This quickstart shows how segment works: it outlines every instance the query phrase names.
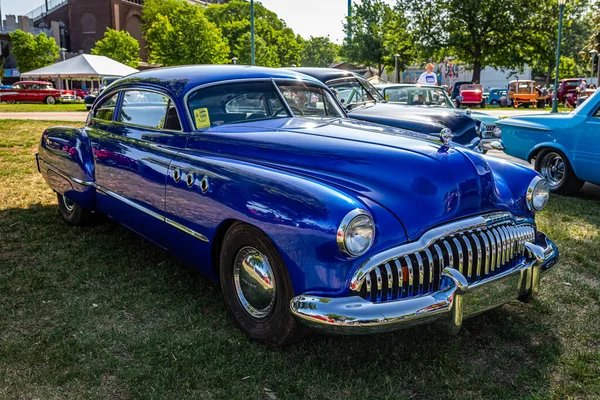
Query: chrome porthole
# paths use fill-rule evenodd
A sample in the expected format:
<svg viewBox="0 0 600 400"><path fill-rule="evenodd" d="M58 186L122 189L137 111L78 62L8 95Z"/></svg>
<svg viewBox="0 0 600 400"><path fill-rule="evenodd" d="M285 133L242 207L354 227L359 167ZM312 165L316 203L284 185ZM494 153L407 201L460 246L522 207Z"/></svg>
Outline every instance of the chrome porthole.
<svg viewBox="0 0 600 400"><path fill-rule="evenodd" d="M276 292L276 284L274 274L267 257L254 247L246 246L241 249L235 257L233 274L236 293L240 303L248 314L256 319L265 319L270 316L275 306Z"/></svg>
<svg viewBox="0 0 600 400"><path fill-rule="evenodd" d="M75 206L75 202L74 202L66 197L67 196L62 196L62 201L65 208L68 212L72 212L74 210Z"/></svg>
<svg viewBox="0 0 600 400"><path fill-rule="evenodd" d="M551 189L554 189L560 186L564 181L566 173L566 167L565 162L562 156L555 152L550 152L544 156L543 160L541 165L540 172L546 179Z"/></svg>

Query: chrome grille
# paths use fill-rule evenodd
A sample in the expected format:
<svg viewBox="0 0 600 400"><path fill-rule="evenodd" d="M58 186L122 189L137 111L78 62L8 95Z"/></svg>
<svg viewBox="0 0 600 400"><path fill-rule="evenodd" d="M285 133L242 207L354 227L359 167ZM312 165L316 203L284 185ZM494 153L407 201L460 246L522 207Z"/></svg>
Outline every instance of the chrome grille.
<svg viewBox="0 0 600 400"><path fill-rule="evenodd" d="M494 135L494 130L496 127L496 125L486 125L486 130L484 138L496 138L495 133Z"/></svg>
<svg viewBox="0 0 600 400"><path fill-rule="evenodd" d="M365 274L357 291L362 298L375 302L395 300L434 292L440 290L442 270L448 265L461 272L469 283L476 282L507 270L523 262L527 257L524 243L535 241L535 228L531 225L518 225L511 219L484 226L460 231L432 240L430 244L421 250L395 257L373 268Z"/></svg>

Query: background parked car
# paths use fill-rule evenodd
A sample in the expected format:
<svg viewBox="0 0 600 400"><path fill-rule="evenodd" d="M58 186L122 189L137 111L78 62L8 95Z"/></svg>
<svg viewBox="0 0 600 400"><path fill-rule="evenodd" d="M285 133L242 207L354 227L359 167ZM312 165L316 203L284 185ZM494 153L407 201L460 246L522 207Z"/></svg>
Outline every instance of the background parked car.
<svg viewBox="0 0 600 400"><path fill-rule="evenodd" d="M485 150L488 144L501 137L501 131L496 125L497 117L480 111L473 111L469 109L459 109L455 107L454 103L449 97L446 90L438 86L434 86L413 84L384 84L375 86L389 103L405 105L412 105L418 108L408 107L403 107L402 111L409 114L423 112L419 108L425 108L431 109L438 113L441 122L453 131L457 129L456 124L463 120L457 114L452 118L442 119L441 117L450 111L456 112L471 118L484 124L485 132L480 128L482 142L482 146ZM421 96L422 100L418 100Z"/></svg>
<svg viewBox="0 0 600 400"><path fill-rule="evenodd" d="M565 98L567 94L572 93L577 94L577 92L579 85L580 78L566 78L568 79L563 79L559 81L558 92L558 97L559 103L564 103ZM554 92L552 92L553 97Z"/></svg>
<svg viewBox="0 0 600 400"><path fill-rule="evenodd" d="M0 100L4 102L11 103L23 102L24 103L39 103L54 104L57 102L71 102L75 100L75 96L73 91L65 90L59 90L54 88L52 82L40 81L21 81L12 85L11 89L4 89L0 90Z"/></svg>
<svg viewBox="0 0 600 400"><path fill-rule="evenodd" d="M505 88L492 88L489 93L488 100L487 98L487 103L491 105L499 105L500 103L500 98L504 96L507 96L507 89Z"/></svg>
<svg viewBox="0 0 600 400"><path fill-rule="evenodd" d="M351 72L332 68L291 68L291 70L303 73L319 80L335 91L339 100L345 107L350 118L382 124L438 136L442 130L446 128L451 130L453 135L453 141L473 149L481 149L481 139L487 128L463 113L456 112L450 109L444 112L428 107L417 107L417 102L422 105L428 101L434 101L432 97L428 100L419 101L418 94L411 98L409 104L398 104L387 102L381 93L365 79ZM440 91L444 90L436 87Z"/></svg>
<svg viewBox="0 0 600 400"><path fill-rule="evenodd" d="M471 84L464 84L459 87L459 93L454 100L457 107L459 108L464 105L471 106L478 106L481 108L485 108L486 100L483 96L483 87L478 84L469 83Z"/></svg>
<svg viewBox="0 0 600 400"><path fill-rule="evenodd" d="M574 111L568 114L540 115L513 117L499 121L498 125L502 127L502 143L507 154L528 161L535 159L535 169L547 179L550 189L558 193L569 194L576 193L586 181L600 185L600 93L598 91Z"/></svg>

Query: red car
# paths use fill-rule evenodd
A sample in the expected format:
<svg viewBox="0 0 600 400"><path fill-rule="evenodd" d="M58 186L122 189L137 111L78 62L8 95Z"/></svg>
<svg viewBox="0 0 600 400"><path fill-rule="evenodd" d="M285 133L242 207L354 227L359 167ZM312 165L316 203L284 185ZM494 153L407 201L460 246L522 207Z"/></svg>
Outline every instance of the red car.
<svg viewBox="0 0 600 400"><path fill-rule="evenodd" d="M567 79L563 79L559 81L558 92L558 98L560 103L564 102L565 98L569 93L574 93L576 96L579 85L580 78L569 78Z"/></svg>
<svg viewBox="0 0 600 400"><path fill-rule="evenodd" d="M480 106L481 108L485 108L485 100L483 97L483 87L479 84L475 84L472 83L468 84L462 84L460 87L458 96L456 96L455 100L457 107L464 105Z"/></svg>
<svg viewBox="0 0 600 400"><path fill-rule="evenodd" d="M39 103L54 104L58 101L63 102L71 102L75 100L75 94L71 91L54 89L52 82L40 81L21 81L16 83L9 89L0 90L0 101L10 103L22 102L27 103Z"/></svg>

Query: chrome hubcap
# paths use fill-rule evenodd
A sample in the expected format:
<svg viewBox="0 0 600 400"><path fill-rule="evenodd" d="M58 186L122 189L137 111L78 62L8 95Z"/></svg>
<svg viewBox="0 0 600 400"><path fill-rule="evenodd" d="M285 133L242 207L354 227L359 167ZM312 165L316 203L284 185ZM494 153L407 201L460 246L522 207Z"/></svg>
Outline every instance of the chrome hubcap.
<svg viewBox="0 0 600 400"><path fill-rule="evenodd" d="M276 291L276 285L273 271L266 256L253 247L248 246L241 249L236 256L234 263L234 281L237 295L240 302L248 314L257 319L265 319L270 315L275 305Z"/></svg>
<svg viewBox="0 0 600 400"><path fill-rule="evenodd" d="M563 159L560 154L554 153L550 153L545 156L541 168L541 173L546 179L548 183L551 188L555 188L561 185L565 177L565 169L566 167Z"/></svg>
<svg viewBox="0 0 600 400"><path fill-rule="evenodd" d="M64 196L62 197L63 203L63 204L68 212L72 212L74 208L75 204L73 201Z"/></svg>

